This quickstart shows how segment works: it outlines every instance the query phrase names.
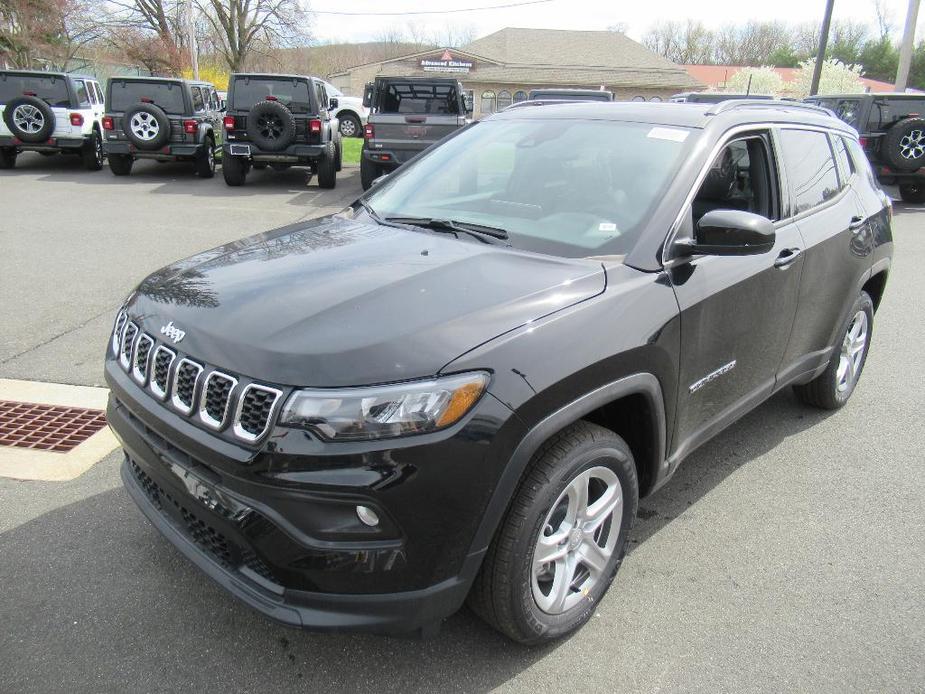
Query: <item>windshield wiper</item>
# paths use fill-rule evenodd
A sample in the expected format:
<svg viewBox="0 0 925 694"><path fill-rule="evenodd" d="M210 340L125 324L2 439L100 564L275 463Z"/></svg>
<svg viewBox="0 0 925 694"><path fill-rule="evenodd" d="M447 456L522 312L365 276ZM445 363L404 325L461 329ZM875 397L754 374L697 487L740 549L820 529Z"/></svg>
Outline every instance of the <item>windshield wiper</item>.
<svg viewBox="0 0 925 694"><path fill-rule="evenodd" d="M411 225L429 229L436 231L453 233L457 235L461 233L466 233L486 243L492 243L488 240L506 240L510 237L505 229L461 221L434 218L418 217L408 217L392 216L385 218L386 222Z"/></svg>

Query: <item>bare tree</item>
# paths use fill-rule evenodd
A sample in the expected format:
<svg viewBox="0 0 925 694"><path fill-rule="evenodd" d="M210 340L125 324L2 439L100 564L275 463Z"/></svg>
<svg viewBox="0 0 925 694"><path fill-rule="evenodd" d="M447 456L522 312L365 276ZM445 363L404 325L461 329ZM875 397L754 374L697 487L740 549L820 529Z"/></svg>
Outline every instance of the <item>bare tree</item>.
<svg viewBox="0 0 925 694"><path fill-rule="evenodd" d="M677 63L688 64L706 63L712 61L714 36L700 21L688 20L685 22L669 21L656 24L644 35L642 43L651 50Z"/></svg>
<svg viewBox="0 0 925 694"><path fill-rule="evenodd" d="M308 39L308 22L307 13L298 0L200 0L200 7L209 24L216 48L231 71L240 70L253 53L266 53L269 48L291 45Z"/></svg>
<svg viewBox="0 0 925 694"><path fill-rule="evenodd" d="M750 21L742 25L726 25L716 32L714 59L721 64L752 66L759 66L767 62L770 56L781 49L790 47L793 33L790 27L780 22L764 22Z"/></svg>

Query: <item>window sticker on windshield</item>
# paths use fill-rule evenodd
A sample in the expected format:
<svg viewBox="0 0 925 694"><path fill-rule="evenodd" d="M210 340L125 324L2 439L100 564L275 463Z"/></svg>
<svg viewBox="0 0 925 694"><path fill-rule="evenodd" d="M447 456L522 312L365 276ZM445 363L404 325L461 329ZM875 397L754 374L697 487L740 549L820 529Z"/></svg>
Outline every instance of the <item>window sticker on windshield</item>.
<svg viewBox="0 0 925 694"><path fill-rule="evenodd" d="M598 230L602 232L616 232L617 228L616 224L612 223L603 223L603 222L599 224Z"/></svg>
<svg viewBox="0 0 925 694"><path fill-rule="evenodd" d="M650 138L666 140L677 142L684 142L690 132L685 130L663 127L653 127L646 136Z"/></svg>

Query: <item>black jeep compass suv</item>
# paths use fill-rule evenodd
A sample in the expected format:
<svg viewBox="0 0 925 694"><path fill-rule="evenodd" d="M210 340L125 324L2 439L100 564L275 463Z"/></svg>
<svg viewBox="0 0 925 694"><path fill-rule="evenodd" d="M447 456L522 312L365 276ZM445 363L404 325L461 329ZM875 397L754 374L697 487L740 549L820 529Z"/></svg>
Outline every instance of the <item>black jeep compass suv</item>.
<svg viewBox="0 0 925 694"><path fill-rule="evenodd" d="M396 172L342 213L236 241L165 268L145 279L118 312L106 360L110 423L124 445L124 485L149 520L204 572L249 605L279 622L310 629L429 630L468 600L475 611L514 640L535 644L564 635L586 622L615 577L640 498L665 485L687 454L778 390L792 385L809 404L834 409L847 403L863 368L892 256L891 206L877 186L854 131L821 108L776 102L729 101L721 104L579 103L506 111L466 128Z"/></svg>

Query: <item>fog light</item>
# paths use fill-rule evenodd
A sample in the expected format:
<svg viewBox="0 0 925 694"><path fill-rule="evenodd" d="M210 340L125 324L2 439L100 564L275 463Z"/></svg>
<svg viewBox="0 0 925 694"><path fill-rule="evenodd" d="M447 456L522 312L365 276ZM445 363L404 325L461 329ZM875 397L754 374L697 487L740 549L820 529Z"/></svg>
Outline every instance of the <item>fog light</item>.
<svg viewBox="0 0 925 694"><path fill-rule="evenodd" d="M361 522L368 526L373 527L377 526L379 523L379 518L377 513L372 509L366 506L358 505L356 508L357 515Z"/></svg>

